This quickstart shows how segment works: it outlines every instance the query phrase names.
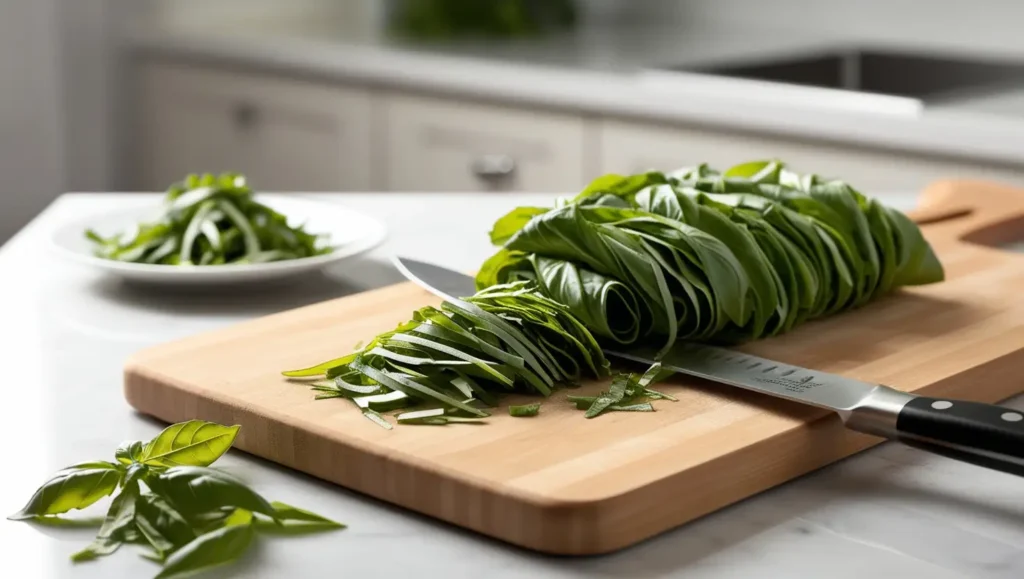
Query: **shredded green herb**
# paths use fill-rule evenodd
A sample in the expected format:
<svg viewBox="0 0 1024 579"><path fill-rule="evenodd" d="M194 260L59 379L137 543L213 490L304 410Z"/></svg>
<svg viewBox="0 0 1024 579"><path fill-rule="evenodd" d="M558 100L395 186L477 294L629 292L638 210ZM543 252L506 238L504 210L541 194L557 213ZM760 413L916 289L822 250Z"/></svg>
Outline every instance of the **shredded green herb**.
<svg viewBox="0 0 1024 579"><path fill-rule="evenodd" d="M616 374L608 391L596 396L568 396L567 400L575 405L578 410L586 410L585 418L593 418L609 411L642 412L653 412L654 408L649 400L665 400L676 401L675 398L649 388L650 385L666 378L675 372L663 369L660 362L656 362L641 376L629 373L620 373Z"/></svg>
<svg viewBox="0 0 1024 579"><path fill-rule="evenodd" d="M499 395L515 392L548 396L557 386L578 384L583 377L600 378L609 374L609 365L593 335L560 304L540 294L530 283L518 282L491 287L463 300L445 301L440 308L426 307L414 313L413 320L399 325L394 331L380 335L347 356L309 368L285 372L285 376L323 378L310 383L320 397L348 397L361 408L384 412L403 407L411 410L396 417L400 424L443 424L488 418L485 408L494 406ZM418 410L423 405L435 407L429 410ZM352 395L357 390L366 396Z"/></svg>
<svg viewBox="0 0 1024 579"><path fill-rule="evenodd" d="M396 417L397 421L401 424L444 425L451 423L479 423L480 419L461 416L456 415L441 408L430 409L407 412L400 414Z"/></svg>
<svg viewBox="0 0 1024 579"><path fill-rule="evenodd" d="M510 416L517 417L527 417L538 416L541 404L539 403L531 403L533 404L519 405L512 405L508 408Z"/></svg>

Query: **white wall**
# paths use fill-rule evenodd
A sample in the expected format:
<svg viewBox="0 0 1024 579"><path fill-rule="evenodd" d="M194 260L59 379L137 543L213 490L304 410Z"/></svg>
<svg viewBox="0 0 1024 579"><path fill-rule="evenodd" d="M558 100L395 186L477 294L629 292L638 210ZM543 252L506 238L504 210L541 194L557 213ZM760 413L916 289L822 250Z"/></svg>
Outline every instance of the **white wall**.
<svg viewBox="0 0 1024 579"><path fill-rule="evenodd" d="M100 191L112 189L114 180L114 126L113 119L115 88L113 84L114 62L117 35L115 29L120 7L117 0L58 0L60 4L59 23L61 45L63 94L61 102L66 115L65 153L66 189L77 191Z"/></svg>
<svg viewBox="0 0 1024 579"><path fill-rule="evenodd" d="M0 244L4 241L54 198L65 189L64 138L64 116L61 103L60 56L58 37L57 0L4 0L0 5L0 123Z"/></svg>

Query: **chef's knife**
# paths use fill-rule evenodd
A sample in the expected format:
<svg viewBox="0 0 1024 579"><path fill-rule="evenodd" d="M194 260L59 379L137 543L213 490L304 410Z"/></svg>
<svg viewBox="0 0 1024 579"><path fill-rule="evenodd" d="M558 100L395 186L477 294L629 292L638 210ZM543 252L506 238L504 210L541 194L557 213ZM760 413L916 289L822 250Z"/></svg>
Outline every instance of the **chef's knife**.
<svg viewBox="0 0 1024 579"><path fill-rule="evenodd" d="M869 383L770 360L724 348L680 342L661 358L663 367L682 373L833 411L839 415L844 425L853 430L898 441L908 445L966 462L1017 475L1024 476L1024 413L1001 406L953 399L917 396L882 385ZM411 259L395 257L395 264L407 278L444 299L467 297L476 293L473 277L442 267ZM605 355L648 364L654 363L655 349L640 349L621 352L605 349Z"/></svg>

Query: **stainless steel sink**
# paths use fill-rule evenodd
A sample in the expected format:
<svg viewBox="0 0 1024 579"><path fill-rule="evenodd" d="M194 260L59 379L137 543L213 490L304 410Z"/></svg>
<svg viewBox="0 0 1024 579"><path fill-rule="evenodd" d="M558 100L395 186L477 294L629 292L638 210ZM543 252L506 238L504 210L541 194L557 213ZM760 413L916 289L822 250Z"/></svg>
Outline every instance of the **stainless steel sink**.
<svg viewBox="0 0 1024 579"><path fill-rule="evenodd" d="M856 47L832 49L792 56L769 59L753 57L746 60L682 66L663 66L658 69L734 78L775 82L792 85L826 88L911 98L930 103L967 97L1024 85L1024 63L946 55L904 53L880 49Z"/></svg>

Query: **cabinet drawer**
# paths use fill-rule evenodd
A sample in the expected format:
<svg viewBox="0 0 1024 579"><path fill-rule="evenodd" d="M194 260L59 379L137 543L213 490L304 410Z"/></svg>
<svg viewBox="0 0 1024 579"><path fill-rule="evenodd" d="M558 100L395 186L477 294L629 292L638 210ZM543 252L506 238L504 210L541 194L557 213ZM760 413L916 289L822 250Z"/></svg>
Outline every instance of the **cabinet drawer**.
<svg viewBox="0 0 1024 579"><path fill-rule="evenodd" d="M140 173L143 187L160 190L189 172L235 171L245 173L254 187L260 190L288 191L371 190L371 97L366 91L311 84L280 78L203 69L166 63L146 63L142 75L140 123Z"/></svg>
<svg viewBox="0 0 1024 579"><path fill-rule="evenodd" d="M387 101L387 180L389 189L407 191L514 191L569 192L578 190L585 181L584 166L584 121L578 117L453 101L396 95Z"/></svg>
<svg viewBox="0 0 1024 579"><path fill-rule="evenodd" d="M785 162L795 171L842 179L867 195L901 193L913 197L930 183L945 178L979 178L1010 182L1024 182L1024 170L936 159L900 153L804 142L761 135L753 135L678 127L660 127L610 120L602 122L600 130L602 172L607 173L638 172L650 169L669 170L705 162L720 170L748 160L776 158Z"/></svg>

